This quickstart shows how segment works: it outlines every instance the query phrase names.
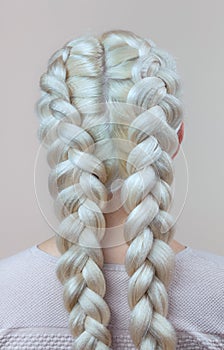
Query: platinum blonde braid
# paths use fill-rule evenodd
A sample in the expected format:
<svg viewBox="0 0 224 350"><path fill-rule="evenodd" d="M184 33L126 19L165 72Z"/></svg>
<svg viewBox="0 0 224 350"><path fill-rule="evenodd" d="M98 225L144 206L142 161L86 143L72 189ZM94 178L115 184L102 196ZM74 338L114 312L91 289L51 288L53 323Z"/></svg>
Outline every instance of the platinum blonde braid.
<svg viewBox="0 0 224 350"><path fill-rule="evenodd" d="M136 145L130 152L127 158L126 167L127 178L124 182L121 191L121 201L126 211L129 215L124 225L124 237L129 246L125 259L125 266L130 278L128 288L128 300L131 311L130 324L130 334L135 345L138 349L145 350L161 349L172 350L176 348L176 336L174 328L167 319L168 307L168 297L167 290L173 274L175 261L175 255L169 244L174 234L174 224L173 219L167 211L172 198L170 189L173 179L172 156L179 145L176 130L182 120L182 106L179 99L180 91L180 81L175 68L175 62L169 54L156 47L154 43L142 39L130 32L124 31L112 31L104 34L102 40L104 46L106 50L108 76L110 80L110 89L114 91L123 92L123 101L144 108L131 122L126 132L127 139ZM138 49L138 60L129 60L130 47ZM118 56L122 51L122 59ZM113 101L117 97L112 95ZM122 101L119 94L118 100ZM116 135L121 137L122 133Z"/></svg>
<svg viewBox="0 0 224 350"><path fill-rule="evenodd" d="M107 328L110 318L110 310L104 299L106 288L104 276L101 270L103 265L103 255L99 243L105 233L105 222L101 207L107 198L107 191L103 184L107 178L107 173L105 165L94 154L96 140L87 129L93 127L95 117L101 122L97 131L107 133L103 126L105 119L104 113L100 104L103 100L102 85L103 52L100 43L93 37L84 36L68 43L50 58L47 72L41 76L40 85L43 95L37 104L37 112L41 121L38 136L48 150L48 162L52 169L49 178L49 187L51 195L55 198L55 210L58 217L61 221L56 238L57 246L62 255L59 259L56 272L58 278L64 286L64 304L69 314L69 325L72 333L76 338L73 345L73 349L109 349L111 342L111 334Z"/></svg>

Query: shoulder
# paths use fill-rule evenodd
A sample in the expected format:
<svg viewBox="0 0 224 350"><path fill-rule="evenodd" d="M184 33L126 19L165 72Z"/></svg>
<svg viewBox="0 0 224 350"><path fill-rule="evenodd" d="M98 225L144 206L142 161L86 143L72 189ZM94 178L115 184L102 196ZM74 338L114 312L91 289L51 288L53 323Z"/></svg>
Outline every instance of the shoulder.
<svg viewBox="0 0 224 350"><path fill-rule="evenodd" d="M180 277L182 281L187 280L190 282L195 283L199 280L201 286L213 283L221 283L220 288L224 281L223 277L224 271L224 256L219 255L208 251L196 249L188 246L185 250L180 252L180 254L177 254L176 261L176 277Z"/></svg>
<svg viewBox="0 0 224 350"><path fill-rule="evenodd" d="M22 277L25 278L25 277L30 270L31 263L32 259L33 258L31 252L30 254L30 249L26 249L24 250L19 252L6 258L0 259L0 281L1 285L5 288L9 286L9 284L13 283L13 281L16 287L16 281Z"/></svg>
<svg viewBox="0 0 224 350"><path fill-rule="evenodd" d="M169 288L170 312L170 316L176 325L178 329L183 330L187 329L193 331L199 330L205 333L209 333L224 334L223 327L224 292L224 256L219 255L208 251L188 247L186 250L177 255L175 273Z"/></svg>
<svg viewBox="0 0 224 350"><path fill-rule="evenodd" d="M56 264L51 264L51 261L42 260L41 255L36 254L36 248L37 247L33 246L28 248L6 258L0 259L0 283L5 286L9 286L15 288L20 287L22 282L27 286L32 282L38 282L47 275L49 276L49 272L53 272ZM16 282L20 282L19 284Z"/></svg>
<svg viewBox="0 0 224 350"><path fill-rule="evenodd" d="M55 271L56 264L50 256L45 256L40 253L36 254L36 247L34 246L6 258L0 260L0 286L1 290L0 307L0 328L5 328L30 327L31 323L37 326L43 325L43 321L47 325L51 324L54 318L54 313L57 312L62 315L62 320L65 315L64 313L62 293L63 287L57 279Z"/></svg>
<svg viewBox="0 0 224 350"><path fill-rule="evenodd" d="M216 265L222 267L220 268L224 268L224 255L219 255L213 252L206 250L197 249L192 247L188 247L188 251L189 255L190 256L196 259L205 260L211 263L212 266Z"/></svg>
<svg viewBox="0 0 224 350"><path fill-rule="evenodd" d="M208 251L196 249L189 246L176 255L176 260L175 269L172 281L170 285L172 292L174 292L174 286L176 291L180 290L185 293L189 293L190 287L198 287L195 291L195 295L197 295L197 292L203 290L203 293L221 293L224 285L224 256L219 255ZM219 286L219 289L215 288L215 286Z"/></svg>

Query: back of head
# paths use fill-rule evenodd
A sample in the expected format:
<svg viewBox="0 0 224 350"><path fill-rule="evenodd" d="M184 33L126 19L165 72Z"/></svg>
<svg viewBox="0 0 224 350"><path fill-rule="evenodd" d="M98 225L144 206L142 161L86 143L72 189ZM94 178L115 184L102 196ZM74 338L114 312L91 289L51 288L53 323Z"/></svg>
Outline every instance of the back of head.
<svg viewBox="0 0 224 350"><path fill-rule="evenodd" d="M172 199L171 186L173 179L173 171L172 158L179 145L177 132L183 120L183 108L180 100L181 92L181 85L174 58L167 52L157 47L153 41L142 38L132 32L123 30L111 30L98 37L91 35L84 35L68 42L49 58L47 73L42 74L40 81L42 96L36 105L40 123L38 134L39 139L47 149L47 159L51 169L49 177L49 190L55 201L55 211L60 223L56 237L57 246L62 255L57 264L57 277L64 286L64 305L70 314L69 321L71 332L74 336L74 349L109 349L111 345L111 333L107 327L110 321L110 309L104 299L106 288L105 279L102 270L104 260L100 243L104 236L105 230L104 209L114 184L118 179L122 179L119 191L121 202L128 216L124 226L124 237L129 246L125 259L126 271L130 277L127 296L131 312L130 323L130 334L137 349L175 349L176 337L174 328L167 319L168 307L168 297L167 290L173 274L175 256L169 244L174 234L174 223L168 209Z"/></svg>

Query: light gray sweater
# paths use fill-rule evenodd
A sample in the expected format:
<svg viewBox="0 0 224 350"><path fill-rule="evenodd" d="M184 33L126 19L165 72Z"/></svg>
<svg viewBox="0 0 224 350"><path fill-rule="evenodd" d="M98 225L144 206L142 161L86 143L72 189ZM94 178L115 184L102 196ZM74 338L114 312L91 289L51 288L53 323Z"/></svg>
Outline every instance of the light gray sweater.
<svg viewBox="0 0 224 350"><path fill-rule="evenodd" d="M55 269L58 258L44 252L35 245L29 248L9 257L0 260L0 350L70 350L73 340L68 327L68 314L63 305L62 293L63 287L55 275ZM224 257L208 252L188 247L176 255L176 263L175 274L168 291L169 299L169 307L168 318L172 323L176 330L178 338L177 350L224 349ZM129 278L123 265L115 264L104 264L103 269L106 281L107 291L105 297L111 311L111 321L109 325L113 335L112 349L117 350L135 349L128 332L128 322L130 314L127 299L127 287Z"/></svg>

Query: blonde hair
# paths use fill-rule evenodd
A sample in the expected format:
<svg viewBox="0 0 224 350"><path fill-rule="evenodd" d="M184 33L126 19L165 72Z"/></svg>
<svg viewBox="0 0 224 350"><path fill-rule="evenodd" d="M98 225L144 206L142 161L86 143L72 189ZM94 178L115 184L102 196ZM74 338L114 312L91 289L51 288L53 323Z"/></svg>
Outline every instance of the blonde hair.
<svg viewBox="0 0 224 350"><path fill-rule="evenodd" d="M168 210L172 199L171 186L173 179L172 157L179 145L177 132L183 119L183 109L181 101L181 85L174 58L167 52L157 47L152 40L143 38L130 31L122 30L109 30L98 37L88 34L68 42L50 57L47 70L40 78L40 84L42 95L36 106L40 124L38 131L38 138L48 150L47 159L51 169L49 177L49 190L55 201L55 212L60 221L56 239L57 249L61 252L56 271L57 277L64 286L63 298L65 307L69 313L69 327L74 338L74 349L109 349L112 342L111 332L107 327L110 321L110 310L105 300L106 284L102 268L104 263L103 252L100 243L105 233L105 221L103 210L114 180L122 177L123 181L120 191L121 201L128 215L124 225L124 237L129 246L125 259L125 268L130 277L128 288L128 301L130 308L130 335L137 349L175 349L177 339L174 327L167 319L168 307L168 295L167 290L174 272L175 255L169 244L175 232L173 219Z"/></svg>

